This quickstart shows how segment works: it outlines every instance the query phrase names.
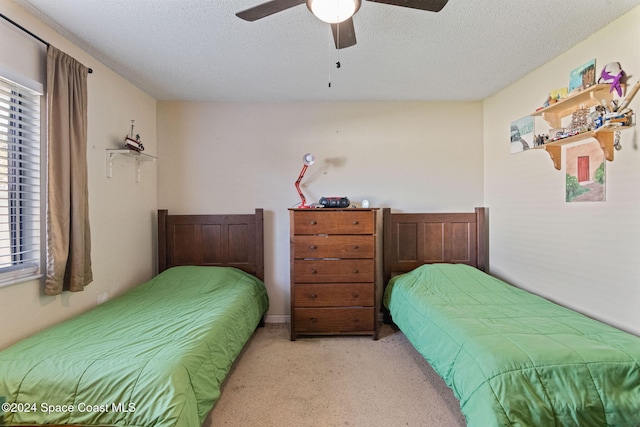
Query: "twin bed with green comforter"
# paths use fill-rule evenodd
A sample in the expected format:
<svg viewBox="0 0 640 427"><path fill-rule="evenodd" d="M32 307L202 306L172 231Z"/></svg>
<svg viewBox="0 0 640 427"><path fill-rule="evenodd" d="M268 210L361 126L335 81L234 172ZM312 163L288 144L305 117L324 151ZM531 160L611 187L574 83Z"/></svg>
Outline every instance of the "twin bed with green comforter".
<svg viewBox="0 0 640 427"><path fill-rule="evenodd" d="M234 361L259 324L268 308L268 297L262 278L262 211L255 215L237 216L160 216L159 241L163 244L160 274L120 296L74 318L44 330L0 352L0 402L4 403L0 417L0 425L62 425L164 427L195 427L201 425L219 397L222 384ZM238 265L252 274L238 268L220 265ZM176 265L179 257L181 263L201 265Z"/></svg>
<svg viewBox="0 0 640 427"><path fill-rule="evenodd" d="M387 210L385 215L385 273L386 285L383 302L393 321L452 390L470 427L519 426L523 427L572 426L603 426L640 427L640 338L595 320L504 282L484 272L485 237L483 210L464 218L457 214L392 214Z"/></svg>
<svg viewBox="0 0 640 427"><path fill-rule="evenodd" d="M470 427L512 426L640 426L640 338L621 331L503 282L472 267L462 264L433 264L420 267L411 272L394 277L386 290L385 301L394 321L415 347L454 392Z"/></svg>

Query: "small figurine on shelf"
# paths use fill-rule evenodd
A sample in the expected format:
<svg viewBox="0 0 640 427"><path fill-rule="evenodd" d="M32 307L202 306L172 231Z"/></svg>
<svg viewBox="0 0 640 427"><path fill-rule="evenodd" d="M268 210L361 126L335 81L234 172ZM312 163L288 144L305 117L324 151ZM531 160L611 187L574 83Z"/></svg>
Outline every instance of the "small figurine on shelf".
<svg viewBox="0 0 640 427"><path fill-rule="evenodd" d="M606 107L601 105L596 105L593 110L589 113L588 118L588 125L590 130L595 130L601 127L603 123L603 117L606 112Z"/></svg>
<svg viewBox="0 0 640 427"><path fill-rule="evenodd" d="M568 88L566 87L562 87L564 88L559 88L554 90L549 93L548 98L546 107L547 106L556 103L565 98L568 96Z"/></svg>
<svg viewBox="0 0 640 427"><path fill-rule="evenodd" d="M541 146L545 144L549 141L549 136L545 134L538 134L540 135L536 135L534 142L534 146L537 147Z"/></svg>
<svg viewBox="0 0 640 427"><path fill-rule="evenodd" d="M131 149L135 151L140 152L144 151L144 147L141 141L140 135L136 133L135 138L133 137L134 133L134 120L131 120L131 130L130 135L126 136L125 139L124 144L126 148Z"/></svg>
<svg viewBox="0 0 640 427"><path fill-rule="evenodd" d="M611 93L615 89L619 97L623 96L622 95L622 90L621 83L625 76L625 74L620 65L619 62L610 62L602 69L601 74L598 80L598 83L611 83L610 91Z"/></svg>

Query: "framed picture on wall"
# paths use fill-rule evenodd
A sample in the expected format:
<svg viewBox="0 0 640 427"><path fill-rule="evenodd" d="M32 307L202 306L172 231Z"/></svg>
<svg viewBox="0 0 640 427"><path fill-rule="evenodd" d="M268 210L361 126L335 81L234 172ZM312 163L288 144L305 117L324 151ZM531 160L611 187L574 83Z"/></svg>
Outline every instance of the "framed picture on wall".
<svg viewBox="0 0 640 427"><path fill-rule="evenodd" d="M583 144L572 146L567 146L565 155L566 187L566 202L605 202L605 165L606 163L603 151L597 141L592 141Z"/></svg>
<svg viewBox="0 0 640 427"><path fill-rule="evenodd" d="M578 89L582 90L595 84L596 82L596 61L597 60L593 59L588 62L575 69L570 72L569 93L573 91Z"/></svg>
<svg viewBox="0 0 640 427"><path fill-rule="evenodd" d="M510 150L511 154L518 153L533 148L534 136L534 117L530 116L526 116L511 123Z"/></svg>

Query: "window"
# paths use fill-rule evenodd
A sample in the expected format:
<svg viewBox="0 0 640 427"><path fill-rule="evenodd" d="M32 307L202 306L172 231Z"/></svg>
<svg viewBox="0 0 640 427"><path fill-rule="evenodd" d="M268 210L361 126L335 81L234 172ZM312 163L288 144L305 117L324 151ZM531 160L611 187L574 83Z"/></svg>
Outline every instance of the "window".
<svg viewBox="0 0 640 427"><path fill-rule="evenodd" d="M40 107L41 95L0 77L0 286L38 277L40 273L41 255L41 219L42 215L41 208L42 190L41 179Z"/></svg>

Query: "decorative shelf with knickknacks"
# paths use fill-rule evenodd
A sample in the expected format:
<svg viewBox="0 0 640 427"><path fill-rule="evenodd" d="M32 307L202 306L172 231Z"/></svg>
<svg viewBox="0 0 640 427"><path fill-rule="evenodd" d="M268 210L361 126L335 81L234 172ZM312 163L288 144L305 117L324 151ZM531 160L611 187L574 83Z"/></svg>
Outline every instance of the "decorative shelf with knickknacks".
<svg viewBox="0 0 640 427"><path fill-rule="evenodd" d="M640 88L640 80L623 96L626 87L624 83L626 76L619 63L613 62L604 67L597 82L588 82L570 91L565 88L552 92L543 106L536 110L531 116L540 116L551 126L547 134L537 134L534 139L534 148L545 149L549 154L556 169L561 170L562 149L563 145L591 138L597 139L607 161L613 161L614 150L620 150L620 131L634 126L634 113L629 104ZM563 120L571 116L571 121L563 126Z"/></svg>
<svg viewBox="0 0 640 427"><path fill-rule="evenodd" d="M131 120L131 129L130 134L125 137L124 142L124 147L120 149L107 149L106 155L107 161L107 178L111 178L113 171L113 162L114 158L120 155L134 158L136 162L136 182L140 182L140 170L142 162L155 161L156 157L143 153L144 149L139 133L134 136L134 120Z"/></svg>

